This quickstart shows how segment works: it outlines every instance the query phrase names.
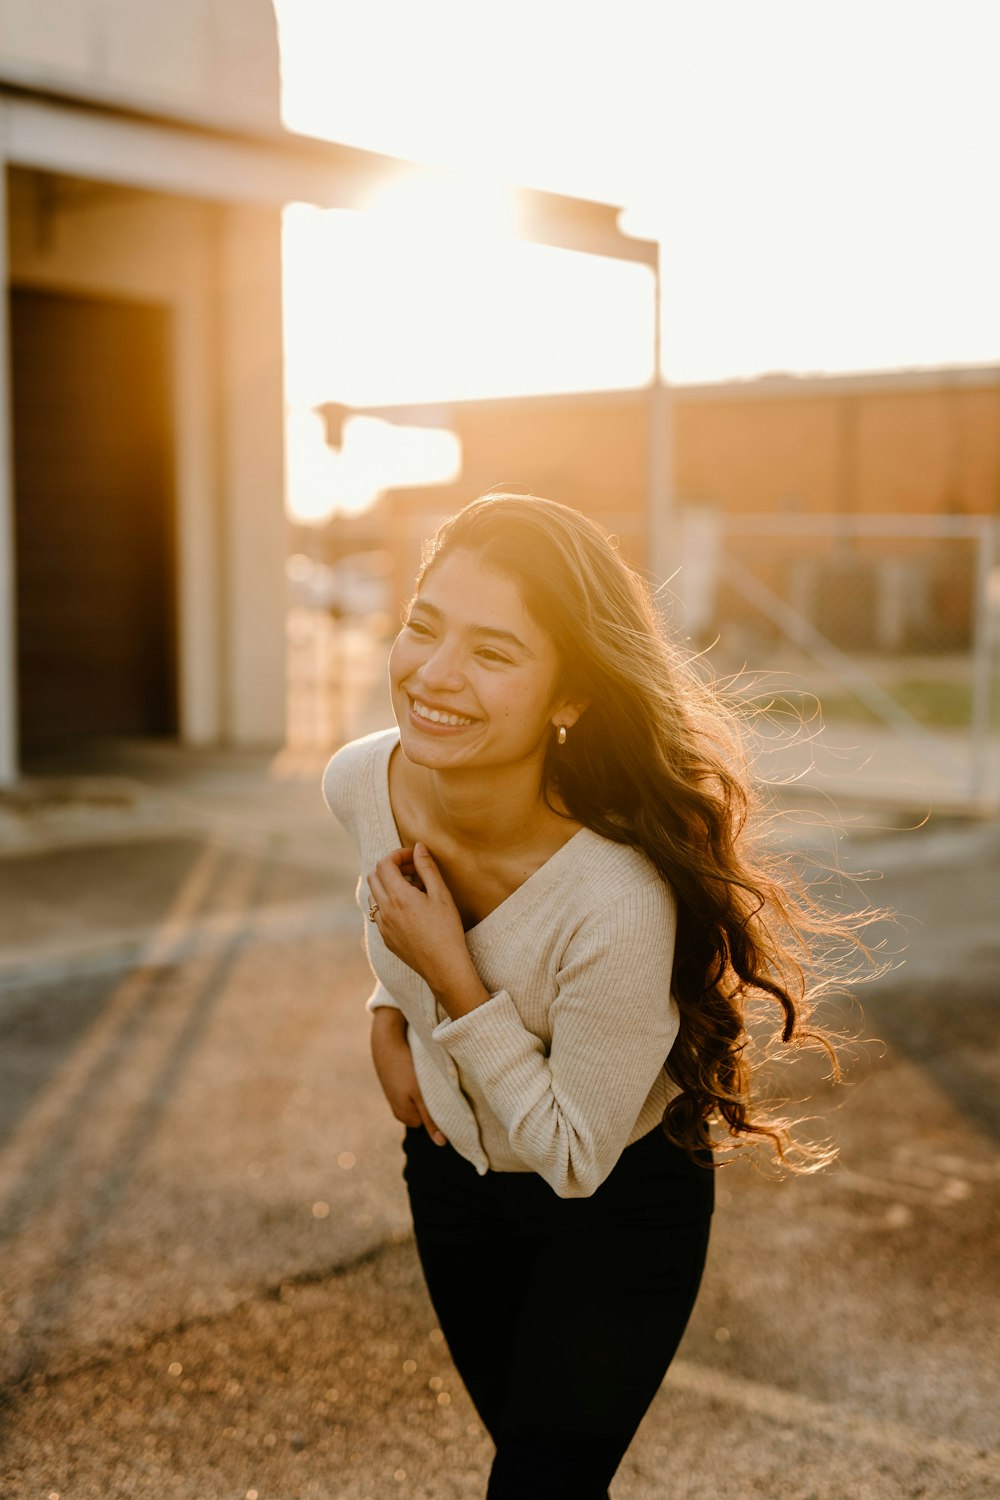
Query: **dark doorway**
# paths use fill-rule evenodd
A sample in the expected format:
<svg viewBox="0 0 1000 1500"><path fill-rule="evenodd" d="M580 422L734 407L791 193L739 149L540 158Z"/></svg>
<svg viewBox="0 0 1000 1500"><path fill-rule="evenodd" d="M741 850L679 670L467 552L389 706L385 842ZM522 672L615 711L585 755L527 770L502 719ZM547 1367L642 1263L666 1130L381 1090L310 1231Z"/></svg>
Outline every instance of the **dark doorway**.
<svg viewBox="0 0 1000 1500"><path fill-rule="evenodd" d="M17 289L11 295L20 742L21 754L108 735L176 735L175 570L169 312L157 306Z"/></svg>

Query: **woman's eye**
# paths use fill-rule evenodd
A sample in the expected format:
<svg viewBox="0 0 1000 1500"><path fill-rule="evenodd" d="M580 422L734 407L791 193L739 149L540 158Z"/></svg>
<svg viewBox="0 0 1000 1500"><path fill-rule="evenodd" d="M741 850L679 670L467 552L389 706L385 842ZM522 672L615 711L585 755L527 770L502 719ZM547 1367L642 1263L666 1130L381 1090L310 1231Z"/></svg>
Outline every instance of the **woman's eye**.
<svg viewBox="0 0 1000 1500"><path fill-rule="evenodd" d="M428 626L421 621L410 619L405 622L405 627L414 633L420 635L428 635L431 633Z"/></svg>
<svg viewBox="0 0 1000 1500"><path fill-rule="evenodd" d="M486 660L506 664L510 664L511 660L509 657L491 648L481 648L476 654Z"/></svg>

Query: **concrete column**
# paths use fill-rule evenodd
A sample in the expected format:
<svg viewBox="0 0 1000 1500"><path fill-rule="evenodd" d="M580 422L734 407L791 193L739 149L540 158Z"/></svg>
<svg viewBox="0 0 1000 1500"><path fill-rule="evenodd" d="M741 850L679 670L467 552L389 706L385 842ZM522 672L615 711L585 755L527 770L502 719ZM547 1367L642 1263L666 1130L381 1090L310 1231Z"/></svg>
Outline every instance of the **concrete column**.
<svg viewBox="0 0 1000 1500"><path fill-rule="evenodd" d="M220 556L223 515L221 436L218 429L219 381L219 324L218 291L213 260L213 275L194 276L173 301L174 335L173 395L174 399L177 524L177 580L180 732L184 744L207 745L219 743L226 733L223 710L225 667L223 656L223 576ZM218 224L213 224L213 258Z"/></svg>
<svg viewBox="0 0 1000 1500"><path fill-rule="evenodd" d="M18 775L17 647L15 603L15 548L12 452L12 414L9 309L7 182L3 106L0 102L0 786L12 786Z"/></svg>
<svg viewBox="0 0 1000 1500"><path fill-rule="evenodd" d="M238 207L225 209L220 260L222 457L223 538L224 682L226 739L236 745L277 745L284 742L286 711L285 670L285 627L284 402L281 285L281 223L279 210Z"/></svg>

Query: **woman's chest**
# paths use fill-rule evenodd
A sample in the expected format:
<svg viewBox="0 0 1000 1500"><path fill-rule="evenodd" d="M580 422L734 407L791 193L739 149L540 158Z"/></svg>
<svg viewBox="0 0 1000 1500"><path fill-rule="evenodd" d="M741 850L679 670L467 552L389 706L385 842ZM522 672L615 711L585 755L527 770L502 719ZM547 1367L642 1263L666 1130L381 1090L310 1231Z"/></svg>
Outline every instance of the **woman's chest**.
<svg viewBox="0 0 1000 1500"><path fill-rule="evenodd" d="M572 892L550 888L547 884L527 886L493 907L483 920L467 924L466 944L479 978L491 995L504 990L511 996L525 1026L549 1046L551 1037L551 1007L559 992L561 973L567 960L575 926ZM387 948L376 925L366 921L363 928L372 969L408 1017L426 1036L445 1016L436 1009L434 998L424 979ZM487 903L503 895L503 885L480 879L469 882L472 899ZM367 916L369 893L366 879L359 880L358 903Z"/></svg>
<svg viewBox="0 0 1000 1500"><path fill-rule="evenodd" d="M412 847L419 837L427 844L460 915L466 932L478 925L504 905L543 865L552 851L547 848L528 847L519 851L505 852L487 849L470 850L429 834L415 834L411 826L404 824L397 829L405 847Z"/></svg>
<svg viewBox="0 0 1000 1500"><path fill-rule="evenodd" d="M484 857L478 859L445 854L436 857L439 869L460 914L466 932L477 926L504 905L538 868L537 864Z"/></svg>

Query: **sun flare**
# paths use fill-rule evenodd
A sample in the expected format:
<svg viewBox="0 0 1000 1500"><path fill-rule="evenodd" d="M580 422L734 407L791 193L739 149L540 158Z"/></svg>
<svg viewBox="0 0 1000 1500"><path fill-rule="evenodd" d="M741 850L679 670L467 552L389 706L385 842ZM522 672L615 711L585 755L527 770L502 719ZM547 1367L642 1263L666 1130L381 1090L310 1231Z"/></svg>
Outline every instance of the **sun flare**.
<svg viewBox="0 0 1000 1500"><path fill-rule="evenodd" d="M285 230L289 402L300 413L327 399L358 406L643 385L651 375L653 287L646 269L517 241L504 180L622 204L630 222L661 241L663 371L671 381L713 381L771 372L812 373L997 361L1000 352L994 276L1000 250L992 142L1000 137L1000 94L992 80L1000 20L992 7L915 7L907 0L802 6L794 0L655 7L639 0L574 7L510 0L502 27L457 0L373 0L363 8L333 0L276 0L282 51L285 119L295 129L429 163L425 172L386 191L367 214L290 207Z"/></svg>

